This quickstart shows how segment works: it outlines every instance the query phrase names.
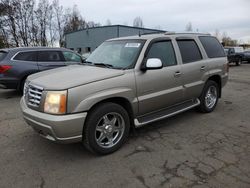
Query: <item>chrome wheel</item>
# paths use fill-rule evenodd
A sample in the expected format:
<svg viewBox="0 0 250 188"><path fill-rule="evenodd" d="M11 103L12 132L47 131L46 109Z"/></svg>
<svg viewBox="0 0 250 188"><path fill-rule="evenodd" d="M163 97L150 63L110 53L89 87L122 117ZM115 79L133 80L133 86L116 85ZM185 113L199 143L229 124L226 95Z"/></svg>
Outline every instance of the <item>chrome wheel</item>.
<svg viewBox="0 0 250 188"><path fill-rule="evenodd" d="M216 87L212 85L212 86L209 87L206 94L205 99L205 103L206 107L210 109L213 108L217 101L217 96L218 98L217 93L217 89Z"/></svg>
<svg viewBox="0 0 250 188"><path fill-rule="evenodd" d="M119 114L115 112L111 112L106 114L97 122L95 133L95 138L96 142L100 147L105 148L110 148L117 144L121 139L123 136L125 128L125 122L122 116Z"/></svg>

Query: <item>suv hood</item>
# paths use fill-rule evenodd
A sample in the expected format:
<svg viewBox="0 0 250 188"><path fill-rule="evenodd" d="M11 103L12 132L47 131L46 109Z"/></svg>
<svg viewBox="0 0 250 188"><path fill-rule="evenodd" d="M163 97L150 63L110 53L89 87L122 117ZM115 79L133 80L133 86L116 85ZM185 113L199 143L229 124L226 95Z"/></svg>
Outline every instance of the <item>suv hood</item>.
<svg viewBox="0 0 250 188"><path fill-rule="evenodd" d="M98 81L115 77L120 76L124 74L123 70L112 69L93 66L83 65L70 65L72 66L68 66L41 72L29 76L27 80L32 84L42 87L46 90L63 90L67 89L81 85L87 84Z"/></svg>

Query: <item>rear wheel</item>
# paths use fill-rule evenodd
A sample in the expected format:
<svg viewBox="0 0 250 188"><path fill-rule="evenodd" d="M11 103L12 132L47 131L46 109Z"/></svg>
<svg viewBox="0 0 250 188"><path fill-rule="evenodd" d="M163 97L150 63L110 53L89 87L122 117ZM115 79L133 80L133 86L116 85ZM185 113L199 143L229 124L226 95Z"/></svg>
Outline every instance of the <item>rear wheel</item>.
<svg viewBox="0 0 250 188"><path fill-rule="evenodd" d="M112 153L119 149L127 139L129 133L130 123L129 117L127 111L121 106L117 104L113 103L105 103L100 105L99 105L92 110L89 115L87 119L83 133L83 142L87 149L94 153L101 154L107 154Z"/></svg>
<svg viewBox="0 0 250 188"><path fill-rule="evenodd" d="M217 104L219 95L219 88L218 84L214 81L210 80L208 80L199 99L201 103L198 109L202 112L207 113L208 113L212 112L215 108Z"/></svg>

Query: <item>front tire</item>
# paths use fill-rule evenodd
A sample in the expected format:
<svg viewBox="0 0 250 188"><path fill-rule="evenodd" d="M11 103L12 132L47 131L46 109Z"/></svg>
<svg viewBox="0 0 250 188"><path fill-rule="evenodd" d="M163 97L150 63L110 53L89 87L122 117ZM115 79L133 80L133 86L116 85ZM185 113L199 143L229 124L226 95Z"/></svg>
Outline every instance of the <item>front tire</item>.
<svg viewBox="0 0 250 188"><path fill-rule="evenodd" d="M86 148L90 151L95 153L104 155L112 153L119 149L123 145L127 138L129 134L130 125L130 121L129 116L126 110L121 106L117 104L113 103L105 103L95 107L93 110L91 110L86 122L83 133L83 142Z"/></svg>
<svg viewBox="0 0 250 188"><path fill-rule="evenodd" d="M204 113L208 113L212 112L215 108L217 104L219 96L219 88L218 84L214 81L210 80L208 80L206 84L200 97L199 98L201 103L199 107L198 106L199 111L200 111Z"/></svg>

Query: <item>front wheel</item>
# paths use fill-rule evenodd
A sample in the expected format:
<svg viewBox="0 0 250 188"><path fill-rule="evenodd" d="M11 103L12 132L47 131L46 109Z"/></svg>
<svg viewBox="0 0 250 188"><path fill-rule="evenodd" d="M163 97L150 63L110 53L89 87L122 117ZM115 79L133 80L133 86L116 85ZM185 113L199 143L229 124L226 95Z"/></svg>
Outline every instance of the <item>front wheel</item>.
<svg viewBox="0 0 250 188"><path fill-rule="evenodd" d="M210 80L208 80L199 99L201 103L198 109L202 112L204 113L208 113L212 112L215 108L217 104L218 100L219 92L219 88L218 84L214 81Z"/></svg>
<svg viewBox="0 0 250 188"><path fill-rule="evenodd" d="M119 149L123 144L126 140L128 136L130 127L130 122L128 114L126 110L121 106L117 104L113 103L105 103L100 105L99 105L92 110L89 115L86 122L83 133L83 142L87 149L94 153L101 154L107 154L112 153Z"/></svg>

